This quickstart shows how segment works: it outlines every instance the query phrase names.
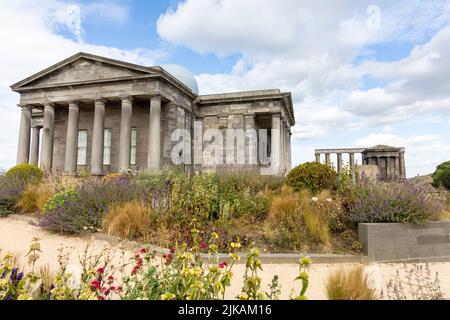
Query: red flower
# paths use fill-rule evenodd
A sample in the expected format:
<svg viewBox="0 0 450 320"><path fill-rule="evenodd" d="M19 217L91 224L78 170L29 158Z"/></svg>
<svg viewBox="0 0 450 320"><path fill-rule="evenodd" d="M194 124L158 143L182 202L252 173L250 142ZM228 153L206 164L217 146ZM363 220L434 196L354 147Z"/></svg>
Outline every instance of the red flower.
<svg viewBox="0 0 450 320"><path fill-rule="evenodd" d="M200 248L204 250L205 249L207 248L207 245L203 242L200 243Z"/></svg>
<svg viewBox="0 0 450 320"><path fill-rule="evenodd" d="M91 288L95 289L99 289L100 287L100 281L96 280L93 280L90 284Z"/></svg>
<svg viewBox="0 0 450 320"><path fill-rule="evenodd" d="M170 248L170 253L173 254L176 252L176 249L173 247Z"/></svg>
<svg viewBox="0 0 450 320"><path fill-rule="evenodd" d="M102 296L98 296L97 299L100 300L104 300L106 299Z"/></svg>
<svg viewBox="0 0 450 320"><path fill-rule="evenodd" d="M99 274L103 274L104 273L104 269L105 268L101 267L97 269L97 273Z"/></svg>
<svg viewBox="0 0 450 320"><path fill-rule="evenodd" d="M140 250L141 255L142 254L146 254L147 253L147 249L143 248Z"/></svg>
<svg viewBox="0 0 450 320"><path fill-rule="evenodd" d="M141 258L139 259L137 264L140 266L144 265L143 264L143 259Z"/></svg>
<svg viewBox="0 0 450 320"><path fill-rule="evenodd" d="M135 265L132 270L131 273L132 274L134 274L139 270L140 266L141 265Z"/></svg>
<svg viewBox="0 0 450 320"><path fill-rule="evenodd" d="M223 268L227 266L227 262L223 262L219 264L219 268Z"/></svg>
<svg viewBox="0 0 450 320"><path fill-rule="evenodd" d="M111 274L108 278L108 282L111 283L114 281L114 278Z"/></svg>
<svg viewBox="0 0 450 320"><path fill-rule="evenodd" d="M140 259L140 257L139 253L136 253L134 257L136 259Z"/></svg>
<svg viewBox="0 0 450 320"><path fill-rule="evenodd" d="M116 291L117 288L114 286L110 286L108 290L112 291Z"/></svg>

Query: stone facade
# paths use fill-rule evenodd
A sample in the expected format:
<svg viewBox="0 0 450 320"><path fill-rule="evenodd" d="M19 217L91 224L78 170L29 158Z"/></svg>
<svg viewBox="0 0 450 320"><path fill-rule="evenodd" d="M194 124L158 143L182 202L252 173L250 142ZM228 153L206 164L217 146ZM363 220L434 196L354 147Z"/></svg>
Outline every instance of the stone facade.
<svg viewBox="0 0 450 320"><path fill-rule="evenodd" d="M367 172L370 177L374 176L373 168L376 168L376 175L378 180L402 180L406 179L405 159L405 148L400 148L383 145L379 145L369 148L345 148L323 149L315 149L315 156L316 162L321 162L321 155L325 154L325 163L331 166L331 154L336 154L337 158L337 163L336 168L338 173L342 171L343 165L342 154L349 154L349 167L352 169L356 168L355 155L359 153L362 155L362 164L359 168L359 172Z"/></svg>
<svg viewBox="0 0 450 320"><path fill-rule="evenodd" d="M291 128L295 123L291 95L277 90L265 90L209 95L198 95L189 85L178 80L176 76L159 67L146 67L84 53L79 53L11 86L12 90L20 94L21 116L17 163L30 163L39 165L42 169L75 174L85 171L97 176L129 169L156 171L174 167L172 150L179 141L172 141L172 135L176 129L186 129L191 138L181 153L183 167L187 172L195 165L198 170L251 170L268 166L259 159L268 157L272 165L277 158L275 174L284 174L291 168ZM259 144L252 144L250 136L244 139L243 146L236 143L224 145L224 163L206 164L205 153L195 156L194 143L199 142L210 129L217 129L225 133L229 129L265 129L269 146L262 150ZM227 162L225 158L230 148L232 153L238 153L243 147L245 154L245 163ZM80 131L86 132L87 144L81 147L78 140ZM85 155L85 163L80 163L80 147ZM109 162L105 163L105 153L109 153ZM131 163L132 149L136 159ZM132 134L137 135L132 146ZM251 161L256 153L257 162ZM106 132L110 135L105 142ZM200 135L195 131L200 128Z"/></svg>

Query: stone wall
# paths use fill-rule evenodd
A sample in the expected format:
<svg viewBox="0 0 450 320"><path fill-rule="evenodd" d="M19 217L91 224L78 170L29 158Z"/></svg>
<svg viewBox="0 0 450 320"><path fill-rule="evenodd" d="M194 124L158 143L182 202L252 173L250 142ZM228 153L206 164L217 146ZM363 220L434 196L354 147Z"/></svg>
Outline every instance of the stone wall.
<svg viewBox="0 0 450 320"><path fill-rule="evenodd" d="M410 224L394 223L365 223L359 224L358 229L359 239L363 246L363 251L368 257L368 261L383 261L407 259L414 259L450 256L450 220L443 221L431 222L423 226L419 226Z"/></svg>

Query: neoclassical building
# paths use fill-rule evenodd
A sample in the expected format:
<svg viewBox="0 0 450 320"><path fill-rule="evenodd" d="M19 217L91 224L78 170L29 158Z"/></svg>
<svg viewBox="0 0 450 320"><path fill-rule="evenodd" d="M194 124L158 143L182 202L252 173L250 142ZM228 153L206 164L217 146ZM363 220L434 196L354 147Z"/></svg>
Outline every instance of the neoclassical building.
<svg viewBox="0 0 450 320"><path fill-rule="evenodd" d="M189 171L194 165L200 170L219 170L252 169L276 165L274 174L285 174L291 168L291 128L295 123L291 94L275 89L207 95L199 95L196 81L192 74L182 66L168 65L160 67L147 67L85 53L78 53L11 86L12 90L20 94L21 117L17 158L17 164L28 163L38 165L44 170L75 174L84 171L97 176L128 169L157 171L174 166L173 151L178 141L173 141L173 134L176 129L185 129L191 139L183 139L186 148L179 152L184 168ZM241 163L227 161L212 163L206 161L205 154L196 152L193 145L197 142L204 146L203 134L207 133L209 128L224 132L229 129L254 129L258 132L255 145L246 134L244 144L230 144L225 147L228 152L244 152L246 161ZM255 154L257 161L250 161Z"/></svg>

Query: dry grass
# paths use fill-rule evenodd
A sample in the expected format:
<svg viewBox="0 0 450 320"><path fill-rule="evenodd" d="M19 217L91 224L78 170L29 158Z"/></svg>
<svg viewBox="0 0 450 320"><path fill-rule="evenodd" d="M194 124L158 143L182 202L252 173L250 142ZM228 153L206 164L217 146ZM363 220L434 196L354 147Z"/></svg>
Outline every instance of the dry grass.
<svg viewBox="0 0 450 320"><path fill-rule="evenodd" d="M21 195L16 205L18 209L21 214L26 214L38 212L42 212L44 206L49 198L55 194L55 188L52 182L45 182L36 185L34 184L29 184Z"/></svg>
<svg viewBox="0 0 450 320"><path fill-rule="evenodd" d="M103 220L103 229L106 233L124 238L131 239L131 240L144 239L149 235L152 224L152 209L146 205L138 201L125 202L126 203L113 206Z"/></svg>
<svg viewBox="0 0 450 320"><path fill-rule="evenodd" d="M326 289L328 300L377 300L377 295L375 289L369 287L368 282L368 277L364 270L364 266L360 265L352 267L346 269L342 267L330 273L326 281Z"/></svg>

